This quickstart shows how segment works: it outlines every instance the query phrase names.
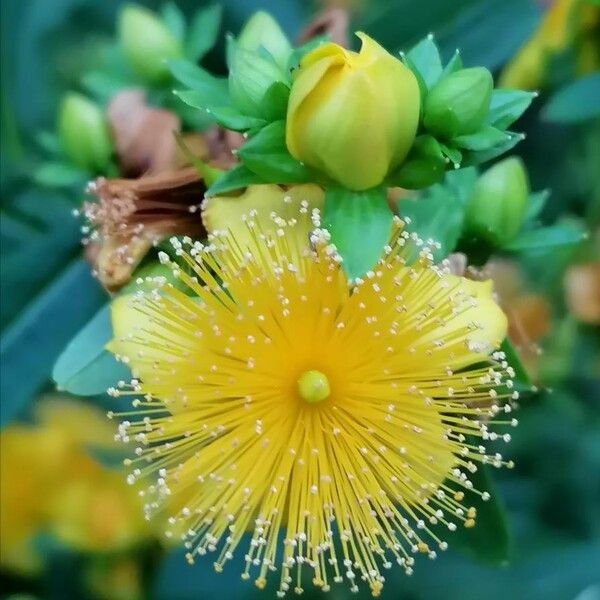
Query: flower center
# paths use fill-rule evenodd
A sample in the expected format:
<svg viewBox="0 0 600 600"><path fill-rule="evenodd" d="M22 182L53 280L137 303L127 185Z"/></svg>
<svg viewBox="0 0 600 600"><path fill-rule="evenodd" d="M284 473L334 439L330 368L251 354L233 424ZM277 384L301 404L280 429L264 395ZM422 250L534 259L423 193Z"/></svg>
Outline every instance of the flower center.
<svg viewBox="0 0 600 600"><path fill-rule="evenodd" d="M304 372L299 378L297 382L299 395L304 400L309 403L316 403L328 398L330 394L330 387L328 379L322 372L315 370L310 370Z"/></svg>

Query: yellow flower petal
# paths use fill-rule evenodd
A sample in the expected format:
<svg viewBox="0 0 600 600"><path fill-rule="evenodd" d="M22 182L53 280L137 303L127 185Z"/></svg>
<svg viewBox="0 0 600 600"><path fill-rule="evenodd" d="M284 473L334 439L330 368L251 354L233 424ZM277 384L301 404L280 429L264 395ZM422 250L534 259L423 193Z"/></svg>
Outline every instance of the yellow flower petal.
<svg viewBox="0 0 600 600"><path fill-rule="evenodd" d="M323 208L324 191L315 184L301 184L286 188L276 185L260 185L250 186L240 195L236 197L224 196L208 197L203 208L203 221L207 230L212 233L227 230L241 247L254 247L256 243L244 221L252 211L253 218L261 232L272 234L280 227L271 216L274 212L281 218L288 220L293 218L297 220L304 202L306 209L306 218L288 232L289 248L298 250L289 259L296 263L299 253L309 245L309 235L313 227L309 216L314 208Z"/></svg>

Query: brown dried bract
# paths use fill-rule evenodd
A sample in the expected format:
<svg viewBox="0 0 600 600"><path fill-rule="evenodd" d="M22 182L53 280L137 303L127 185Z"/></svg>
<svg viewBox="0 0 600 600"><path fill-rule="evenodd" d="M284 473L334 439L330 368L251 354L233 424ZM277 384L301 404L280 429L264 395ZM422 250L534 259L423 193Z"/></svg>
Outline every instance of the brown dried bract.
<svg viewBox="0 0 600 600"><path fill-rule="evenodd" d="M323 35L328 35L332 42L340 45L345 48L349 48L349 37L348 33L349 27L349 16L346 9L338 7L333 7L319 13L307 27L303 29L298 37L298 42L302 44L307 42L311 39Z"/></svg>

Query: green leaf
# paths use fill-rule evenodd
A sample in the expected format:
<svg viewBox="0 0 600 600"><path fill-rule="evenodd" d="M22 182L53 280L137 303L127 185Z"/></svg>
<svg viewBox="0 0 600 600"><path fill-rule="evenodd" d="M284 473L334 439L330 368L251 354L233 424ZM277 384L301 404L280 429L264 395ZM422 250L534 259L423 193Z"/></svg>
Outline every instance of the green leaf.
<svg viewBox="0 0 600 600"><path fill-rule="evenodd" d="M178 41L182 42L184 40L186 27L185 17L177 5L173 2L168 2L161 7L161 15L164 23Z"/></svg>
<svg viewBox="0 0 600 600"><path fill-rule="evenodd" d="M177 96L181 97L184 102L196 108L202 108L213 105L230 105L227 79L216 77L200 67L186 60L172 60L167 63L174 78L195 92L191 96L189 91L178 91L174 92ZM187 100L182 97L182 93L186 95Z"/></svg>
<svg viewBox="0 0 600 600"><path fill-rule="evenodd" d="M387 203L386 189L381 187L359 192L339 187L331 187L326 190L324 213L324 225L331 234L331 240L343 260L342 264L349 278L354 279L361 276L375 265L383 255L384 246L389 242L393 215Z"/></svg>
<svg viewBox="0 0 600 600"><path fill-rule="evenodd" d="M413 67L419 72L427 88L431 89L440 78L443 71L440 54L436 44L432 35L428 35L411 49L406 56Z"/></svg>
<svg viewBox="0 0 600 600"><path fill-rule="evenodd" d="M84 171L79 168L67 163L49 162L44 164L34 172L34 180L40 185L52 188L67 188L76 186L81 187L89 179L90 175L88 172Z"/></svg>
<svg viewBox="0 0 600 600"><path fill-rule="evenodd" d="M567 221L553 225L523 232L503 247L504 251L517 252L535 250L542 250L560 246L567 246L579 243L588 237L586 229L577 221Z"/></svg>
<svg viewBox="0 0 600 600"><path fill-rule="evenodd" d="M188 58L195 62L202 58L214 45L216 42L220 27L222 15L222 8L220 4L215 4L198 10L191 21L190 28L186 42L185 53Z"/></svg>
<svg viewBox="0 0 600 600"><path fill-rule="evenodd" d="M263 184L267 182L243 165L239 165L228 171L221 177L207 190L206 195L211 196L226 193L255 184Z"/></svg>
<svg viewBox="0 0 600 600"><path fill-rule="evenodd" d="M89 265L81 259L70 264L53 282L34 297L21 313L4 332L0 345L0 361L2 365L2 376L0 380L1 398L0 421L3 426L21 413L48 379L55 361L67 342L89 319L104 301L105 295L98 283L91 275Z"/></svg>
<svg viewBox="0 0 600 600"><path fill-rule="evenodd" d="M271 122L281 120L286 118L288 102L290 93L290 88L284 82L274 82L267 90L261 102L261 114L267 121Z"/></svg>
<svg viewBox="0 0 600 600"><path fill-rule="evenodd" d="M246 167L261 177L264 181L278 183L298 183L310 181L310 171L302 164L289 154L285 142L285 121L276 121L261 129L258 134L248 140L238 151L238 156Z"/></svg>
<svg viewBox="0 0 600 600"><path fill-rule="evenodd" d="M510 558L511 552L511 541L504 506L494 485L489 465L479 464L476 473L468 473L468 477L473 484L473 488L481 492L487 492L491 495L489 500L483 501L479 495L466 490L463 504L468 507L473 506L477 512L475 527L467 528L459 524L456 531L450 535L444 533L444 538L448 543L450 548L456 548L468 555L476 561L500 565L506 564Z"/></svg>
<svg viewBox="0 0 600 600"><path fill-rule="evenodd" d="M502 131L491 126L485 126L475 133L471 134L458 136L453 139L453 143L463 149L475 151L486 151L501 145L512 139L509 135Z"/></svg>
<svg viewBox="0 0 600 600"><path fill-rule="evenodd" d="M600 70L565 86L553 95L542 111L541 115L544 120L555 123L573 123L582 122L600 116Z"/></svg>
<svg viewBox="0 0 600 600"><path fill-rule="evenodd" d="M533 99L537 97L537 93L518 90L498 89L494 89L492 93L489 112L487 118L487 123L498 129L504 130L515 122L525 111L530 105Z"/></svg>
<svg viewBox="0 0 600 600"><path fill-rule="evenodd" d="M398 211L401 218L410 220L406 225L406 231L417 233L422 240L437 242L441 246L433 251L434 259L439 262L455 249L461 233L464 216L463 209L451 194L444 193L440 194L434 194L415 200L403 199L398 204ZM415 259L420 248L415 248L411 253L411 259Z"/></svg>
<svg viewBox="0 0 600 600"><path fill-rule="evenodd" d="M53 369L52 376L59 390L84 396L104 394L108 387L115 385L118 380L130 378L129 369L123 364L118 362L104 347L112 336L112 331L110 315L110 303L107 303L69 343L60 356Z"/></svg>

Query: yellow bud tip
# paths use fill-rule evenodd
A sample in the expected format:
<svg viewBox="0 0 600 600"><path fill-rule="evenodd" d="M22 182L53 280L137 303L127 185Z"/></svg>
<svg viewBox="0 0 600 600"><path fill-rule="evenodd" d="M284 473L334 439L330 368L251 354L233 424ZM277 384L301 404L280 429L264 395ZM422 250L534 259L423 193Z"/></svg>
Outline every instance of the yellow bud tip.
<svg viewBox="0 0 600 600"><path fill-rule="evenodd" d="M298 380L298 393L302 399L309 403L314 403L319 402L328 398L330 394L330 388L328 378L322 372L315 370L311 370L303 373Z"/></svg>
<svg viewBox="0 0 600 600"><path fill-rule="evenodd" d="M471 528L475 526L475 520L472 518L468 518L464 523L464 527L467 528Z"/></svg>
<svg viewBox="0 0 600 600"><path fill-rule="evenodd" d="M423 542L419 542L417 547L418 547L419 552L423 553L427 553L429 552L429 548L427 544Z"/></svg>

